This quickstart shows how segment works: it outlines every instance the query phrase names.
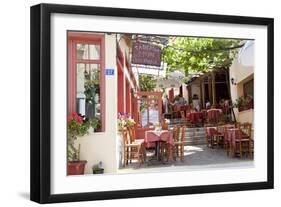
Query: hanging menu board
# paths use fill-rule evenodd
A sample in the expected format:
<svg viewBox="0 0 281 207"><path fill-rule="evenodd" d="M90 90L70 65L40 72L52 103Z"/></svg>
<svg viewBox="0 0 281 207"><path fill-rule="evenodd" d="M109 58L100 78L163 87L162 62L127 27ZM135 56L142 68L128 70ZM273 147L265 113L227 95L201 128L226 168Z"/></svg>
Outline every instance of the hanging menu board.
<svg viewBox="0 0 281 207"><path fill-rule="evenodd" d="M135 42L133 43L132 56L132 63L135 64L148 65L157 66L161 66L161 48L157 46L146 43L139 42Z"/></svg>

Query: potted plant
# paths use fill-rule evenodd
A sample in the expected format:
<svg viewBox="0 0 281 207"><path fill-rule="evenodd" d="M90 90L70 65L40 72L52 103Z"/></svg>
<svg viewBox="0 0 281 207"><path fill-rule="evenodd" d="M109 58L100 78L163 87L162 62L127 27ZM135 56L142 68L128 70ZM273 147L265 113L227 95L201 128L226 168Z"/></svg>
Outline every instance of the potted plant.
<svg viewBox="0 0 281 207"><path fill-rule="evenodd" d="M94 132L100 130L101 126L101 123L99 118L97 117L95 117L89 120L89 122L90 127L89 128L89 132Z"/></svg>
<svg viewBox="0 0 281 207"><path fill-rule="evenodd" d="M136 123L137 122L133 121L135 120L130 117L128 117L127 120L126 127L134 127Z"/></svg>
<svg viewBox="0 0 281 207"><path fill-rule="evenodd" d="M104 168L102 167L102 163L101 160L98 164L94 165L93 166L92 168L93 174L103 174L104 172Z"/></svg>
<svg viewBox="0 0 281 207"><path fill-rule="evenodd" d="M122 112L118 113L117 123L118 127L118 130L121 131L124 129L125 129L126 125L126 121L127 117L125 113L120 113Z"/></svg>
<svg viewBox="0 0 281 207"><path fill-rule="evenodd" d="M234 104L233 105L234 108L238 108L238 111L242 111L247 110L251 108L253 108L253 98L249 96L243 97L245 96L243 96L239 97L238 99L236 99Z"/></svg>
<svg viewBox="0 0 281 207"><path fill-rule="evenodd" d="M119 113L118 116L117 120L118 126L118 130L121 131L124 129L128 128L126 127L131 127L135 126L136 122L135 123L134 119L132 119L128 113Z"/></svg>
<svg viewBox="0 0 281 207"><path fill-rule="evenodd" d="M90 126L89 120L88 122L83 115L82 117L81 115L76 113L72 113L72 115L68 118L67 129L67 148L68 168L68 175L77 175L84 174L85 164L86 166L87 161L85 160L80 160L80 145L78 145L78 149L75 145L75 141L79 136L83 136L88 133L88 130Z"/></svg>

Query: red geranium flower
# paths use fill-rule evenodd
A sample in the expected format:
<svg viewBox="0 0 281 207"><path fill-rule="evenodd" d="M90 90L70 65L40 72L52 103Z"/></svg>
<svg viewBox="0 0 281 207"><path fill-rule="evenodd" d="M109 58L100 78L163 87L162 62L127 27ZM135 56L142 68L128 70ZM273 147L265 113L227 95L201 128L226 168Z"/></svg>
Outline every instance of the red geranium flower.
<svg viewBox="0 0 281 207"><path fill-rule="evenodd" d="M68 122L70 122L75 119L78 123L82 124L83 122L83 117L78 114L79 113L73 112L71 116L69 118L68 116L68 120L67 118Z"/></svg>

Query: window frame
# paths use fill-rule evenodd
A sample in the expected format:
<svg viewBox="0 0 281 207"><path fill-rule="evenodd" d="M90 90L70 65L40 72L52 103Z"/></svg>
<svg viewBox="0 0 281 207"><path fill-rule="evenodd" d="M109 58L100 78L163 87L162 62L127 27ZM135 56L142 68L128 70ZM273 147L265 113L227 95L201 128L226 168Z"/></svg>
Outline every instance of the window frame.
<svg viewBox="0 0 281 207"><path fill-rule="evenodd" d="M67 31L67 50L68 48L67 75L68 79L67 84L67 92L68 96L67 101L67 111L68 115L76 111L76 94L77 90L76 86L77 82L76 77L76 64L80 63L85 64L100 64L100 96L101 128L101 132L105 132L105 36L102 34L91 33L81 32L73 32ZM93 59L94 60L84 59L76 59L76 44L96 44L100 45L100 56L99 60Z"/></svg>
<svg viewBox="0 0 281 207"><path fill-rule="evenodd" d="M250 95L246 93L246 86L250 84L252 81L253 90L253 94L252 95L254 98L254 79L253 78L243 83L243 94L245 98L247 95Z"/></svg>

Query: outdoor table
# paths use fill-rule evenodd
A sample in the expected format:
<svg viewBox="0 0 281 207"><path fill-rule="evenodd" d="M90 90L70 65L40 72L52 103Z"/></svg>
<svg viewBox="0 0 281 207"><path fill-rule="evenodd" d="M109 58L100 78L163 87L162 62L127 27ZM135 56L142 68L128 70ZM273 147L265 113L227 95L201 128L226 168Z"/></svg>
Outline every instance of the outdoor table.
<svg viewBox="0 0 281 207"><path fill-rule="evenodd" d="M185 111L189 109L189 106L187 105L177 104L179 105L175 105L174 108L175 111Z"/></svg>
<svg viewBox="0 0 281 207"><path fill-rule="evenodd" d="M209 120L216 120L217 121L219 117L222 112L222 110L220 109L211 109L207 111L207 115Z"/></svg>
<svg viewBox="0 0 281 207"><path fill-rule="evenodd" d="M240 139L240 134L241 136L240 129L236 128L232 128L227 130L228 135L227 137L230 143L230 147L232 154L233 156L235 151L236 145L236 140Z"/></svg>
<svg viewBox="0 0 281 207"><path fill-rule="evenodd" d="M180 111L181 107L181 105L177 105L177 103L174 107L174 111Z"/></svg>
<svg viewBox="0 0 281 207"><path fill-rule="evenodd" d="M219 135L222 133L219 133L215 127L208 127L206 128L207 134L207 136L212 137L215 135Z"/></svg>
<svg viewBox="0 0 281 207"><path fill-rule="evenodd" d="M211 144L212 148L215 142L218 147L221 143L225 142L224 141L224 138L223 133L219 132L216 127L208 127L206 128L207 138L208 136L211 140Z"/></svg>
<svg viewBox="0 0 281 207"><path fill-rule="evenodd" d="M171 132L167 130L163 130L159 131L155 130L150 130L145 132L145 137L144 141L147 147L150 147L151 145L151 143L155 142L156 145L155 150L155 154L157 158L157 160L160 160L159 154L160 148L160 141L164 141L169 143L169 144L173 145L173 137L172 132Z"/></svg>
<svg viewBox="0 0 281 207"><path fill-rule="evenodd" d="M181 111L185 111L189 110L190 106L189 108L189 105L182 105L180 109Z"/></svg>
<svg viewBox="0 0 281 207"><path fill-rule="evenodd" d="M194 122L198 122L199 119L203 119L203 112L190 112L188 115L189 120L194 123Z"/></svg>

